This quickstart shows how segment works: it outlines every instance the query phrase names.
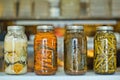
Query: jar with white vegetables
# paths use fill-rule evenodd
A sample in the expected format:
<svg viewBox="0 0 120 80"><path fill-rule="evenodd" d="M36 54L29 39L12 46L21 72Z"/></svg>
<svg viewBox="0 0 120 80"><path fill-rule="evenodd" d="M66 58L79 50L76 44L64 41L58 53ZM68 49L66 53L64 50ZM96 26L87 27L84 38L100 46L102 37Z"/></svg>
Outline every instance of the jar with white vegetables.
<svg viewBox="0 0 120 80"><path fill-rule="evenodd" d="M8 31L5 37L4 42L4 55L5 69L5 73L10 74L23 74L27 72L27 38L24 32L24 27L22 26L8 26L7 31L8 29Z"/></svg>

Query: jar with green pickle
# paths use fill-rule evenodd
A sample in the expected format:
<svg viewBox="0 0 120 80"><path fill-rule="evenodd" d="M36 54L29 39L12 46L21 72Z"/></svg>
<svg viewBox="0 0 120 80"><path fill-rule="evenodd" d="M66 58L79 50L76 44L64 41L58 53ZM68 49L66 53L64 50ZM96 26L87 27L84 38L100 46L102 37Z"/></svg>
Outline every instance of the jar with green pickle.
<svg viewBox="0 0 120 80"><path fill-rule="evenodd" d="M76 75L85 74L87 70L87 61L86 56L87 58L86 54L87 56L87 42L83 27L84 26L75 25L71 25L66 27L65 42L64 47L65 45L64 49L65 53L64 54L64 70L66 74L72 75Z"/></svg>
<svg viewBox="0 0 120 80"><path fill-rule="evenodd" d="M111 74L115 73L116 69L116 38L113 31L113 27L111 26L99 26L98 28L97 26L97 31L95 36L94 39L94 72L100 74Z"/></svg>
<svg viewBox="0 0 120 80"><path fill-rule="evenodd" d="M5 69L5 73L10 74L23 74L27 72L27 38L24 32L24 27L22 26L8 26L7 29L8 30L4 40L4 55Z"/></svg>

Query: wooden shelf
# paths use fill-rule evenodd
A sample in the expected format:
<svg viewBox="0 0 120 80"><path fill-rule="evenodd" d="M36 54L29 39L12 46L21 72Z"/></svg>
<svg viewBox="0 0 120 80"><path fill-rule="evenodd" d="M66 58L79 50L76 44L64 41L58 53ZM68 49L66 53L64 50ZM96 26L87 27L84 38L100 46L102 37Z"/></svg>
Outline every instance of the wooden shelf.
<svg viewBox="0 0 120 80"><path fill-rule="evenodd" d="M84 25L85 24L105 24L103 25L107 24L116 25L117 23L117 21L115 20L44 20L46 21L42 20L41 21L37 20L39 21L33 20L21 20L23 21L19 20L14 22L16 23L14 24L19 25L34 25L47 24L51 24L56 25L61 24L59 25L64 27L64 25L78 24Z"/></svg>
<svg viewBox="0 0 120 80"><path fill-rule="evenodd" d="M0 18L0 21L16 21L20 20L18 21L22 20L20 21L25 20L34 20L39 21L42 20L40 21L52 20L50 21L54 20L52 21L56 20L59 21L63 20L61 21L66 20L120 20L120 17L85 17L71 18L65 18L60 17L56 18L42 18L38 19L34 18Z"/></svg>

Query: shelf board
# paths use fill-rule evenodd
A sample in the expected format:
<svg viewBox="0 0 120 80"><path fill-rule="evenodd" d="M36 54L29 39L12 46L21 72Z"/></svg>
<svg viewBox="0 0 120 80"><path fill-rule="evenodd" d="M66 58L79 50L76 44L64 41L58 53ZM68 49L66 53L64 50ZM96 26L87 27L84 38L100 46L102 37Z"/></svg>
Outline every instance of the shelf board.
<svg viewBox="0 0 120 80"><path fill-rule="evenodd" d="M103 25L107 24L116 25L117 23L117 21L115 20L69 20L63 21L65 20L61 21L63 20L59 21L57 20L47 21L49 20L45 21L40 21L28 20L18 21L20 20L16 21L15 20L14 24L19 25L25 25L23 26L28 25L26 26L30 25L34 25L47 24L51 24L56 25L61 24L61 25L63 28L65 24L66 25L67 23L67 25L76 24L82 24L80 25L89 24L105 24Z"/></svg>
<svg viewBox="0 0 120 80"><path fill-rule="evenodd" d="M115 74L109 75L100 75L93 73L95 72L90 71L83 75L76 75L78 76L74 75L76 76L72 75L67 75L62 71L61 73L60 71L56 73L56 75L47 76L43 76L35 75L37 74L30 72L32 73L23 74L25 75L8 75L4 73L0 73L0 80L120 80L120 72L116 72Z"/></svg>
<svg viewBox="0 0 120 80"><path fill-rule="evenodd" d="M54 20L62 21L60 20L64 21L62 20L120 20L120 17L85 17L71 18L65 18L60 17L56 18L42 18L38 19L34 18L0 18L0 21L15 21L20 20L18 21L22 20L20 21L25 20L34 20L38 21L41 20L42 21L51 20L55 21Z"/></svg>

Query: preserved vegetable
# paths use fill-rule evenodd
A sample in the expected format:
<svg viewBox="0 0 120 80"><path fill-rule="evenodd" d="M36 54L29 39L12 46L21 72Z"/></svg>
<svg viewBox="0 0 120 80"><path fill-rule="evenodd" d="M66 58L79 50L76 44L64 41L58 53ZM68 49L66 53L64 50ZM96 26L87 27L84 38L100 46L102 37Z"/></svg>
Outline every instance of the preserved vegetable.
<svg viewBox="0 0 120 80"><path fill-rule="evenodd" d="M51 26L50 26L45 25L41 26L36 27L38 28L38 32L35 37L34 45L35 55L35 62L34 69L36 74L45 75L55 74L57 69L57 52L56 54L57 48L57 40L54 34L53 33L53 27Z"/></svg>
<svg viewBox="0 0 120 80"><path fill-rule="evenodd" d="M94 69L96 73L105 74L111 74L115 72L116 68L116 40L115 36L111 30L113 30L113 28L108 26L109 27L103 26L102 28L98 27L98 31L99 30L96 35L95 37L94 44L94 50L95 48L94 57Z"/></svg>
<svg viewBox="0 0 120 80"><path fill-rule="evenodd" d="M26 34L25 36L23 29L25 29L21 26L9 26L8 28L8 32L6 36L5 35L4 47L4 51L5 55L4 53L5 67L5 72L8 74L22 74L27 72L27 39Z"/></svg>
<svg viewBox="0 0 120 80"><path fill-rule="evenodd" d="M86 59L87 51L87 47L86 36L84 34L83 30L83 26L69 26L68 25L66 34L65 39L65 47L64 51L65 49L64 58L64 69L67 74L84 74L87 70L87 63Z"/></svg>

